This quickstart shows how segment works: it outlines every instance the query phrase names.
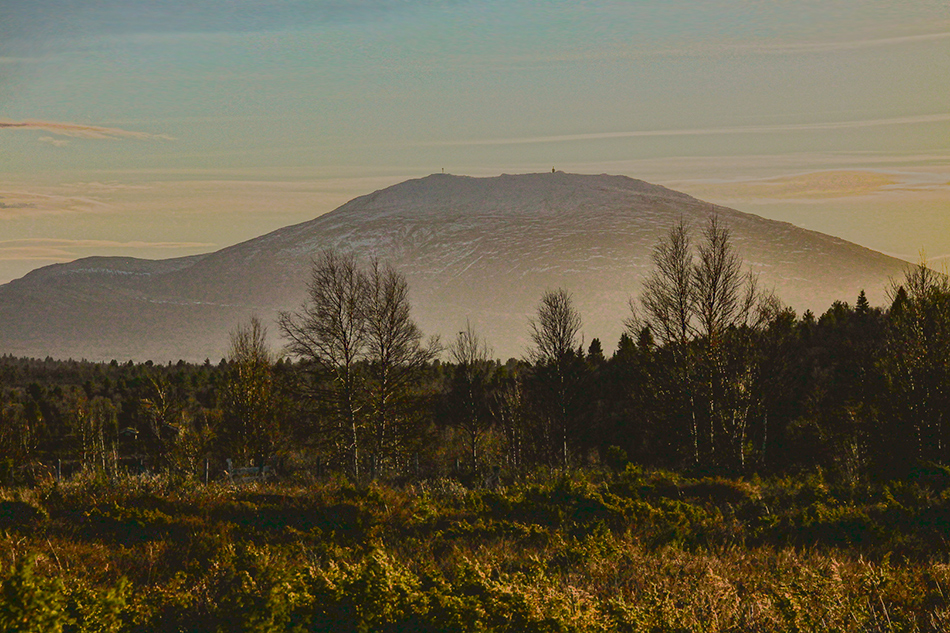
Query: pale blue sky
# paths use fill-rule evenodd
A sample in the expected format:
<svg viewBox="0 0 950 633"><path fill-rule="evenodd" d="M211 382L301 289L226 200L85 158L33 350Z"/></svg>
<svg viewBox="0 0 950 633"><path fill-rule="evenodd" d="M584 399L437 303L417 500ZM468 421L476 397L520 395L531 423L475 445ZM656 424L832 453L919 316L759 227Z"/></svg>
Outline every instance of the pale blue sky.
<svg viewBox="0 0 950 633"><path fill-rule="evenodd" d="M0 283L43 264L91 254L167 257L215 249L330 210L350 198L405 179L439 171L480 175L546 170L618 173L666 184L737 208L831 232L883 251L911 258L923 247L935 258L950 254L950 15L946 2L667 0L618 2L482 1L432 2L399 1L7 0L0 5ZM843 171L849 187L822 193L801 175ZM746 184L764 179L795 179L799 190L778 197Z"/></svg>

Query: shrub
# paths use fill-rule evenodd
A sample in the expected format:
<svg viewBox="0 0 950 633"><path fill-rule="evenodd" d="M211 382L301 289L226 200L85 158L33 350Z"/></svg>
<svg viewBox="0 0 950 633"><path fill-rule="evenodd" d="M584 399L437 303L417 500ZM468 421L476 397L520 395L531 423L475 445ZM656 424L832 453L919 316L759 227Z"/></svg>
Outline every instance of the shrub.
<svg viewBox="0 0 950 633"><path fill-rule="evenodd" d="M44 509L35 507L28 502L16 500L12 501L4 500L0 502L0 530L15 529L26 531L34 529L37 525L49 516Z"/></svg>
<svg viewBox="0 0 950 633"><path fill-rule="evenodd" d="M7 577L0 584L0 629L6 633L60 633L69 621L64 600L61 583L35 575L35 556L30 556L18 562Z"/></svg>

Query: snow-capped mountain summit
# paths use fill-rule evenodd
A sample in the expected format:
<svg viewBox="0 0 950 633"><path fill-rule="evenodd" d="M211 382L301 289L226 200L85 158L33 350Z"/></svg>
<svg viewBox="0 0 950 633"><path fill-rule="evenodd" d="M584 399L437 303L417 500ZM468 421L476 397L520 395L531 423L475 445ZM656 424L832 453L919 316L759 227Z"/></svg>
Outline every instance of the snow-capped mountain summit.
<svg viewBox="0 0 950 633"><path fill-rule="evenodd" d="M900 276L907 263L830 236L697 200L687 195L624 176L567 174L558 172L478 178L439 174L408 181L355 199L320 217L205 255L156 261L127 258L92 257L39 269L0 288L0 353L42 357L155 360L221 358L227 347L229 330L255 313L270 322L279 310L293 308L303 302L311 257L325 247L381 259L407 274L415 318L427 334L439 334L450 341L468 319L502 359L523 354L528 344L528 322L544 289L563 287L572 293L582 314L586 341L599 336L608 352L614 347L629 313L627 300L636 295L651 265L650 254L657 241L681 217L700 231L708 217L716 213L732 233L733 243L762 284L798 310L824 311L835 300L853 301L862 288L873 303L883 303L888 279Z"/></svg>

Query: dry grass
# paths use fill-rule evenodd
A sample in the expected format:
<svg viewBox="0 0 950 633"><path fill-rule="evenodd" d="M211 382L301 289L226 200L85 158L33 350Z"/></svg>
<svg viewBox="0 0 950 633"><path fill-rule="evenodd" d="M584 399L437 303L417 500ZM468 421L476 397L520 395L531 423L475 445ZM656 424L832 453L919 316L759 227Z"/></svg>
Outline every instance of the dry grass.
<svg viewBox="0 0 950 633"><path fill-rule="evenodd" d="M944 631L950 621L950 571L946 549L927 522L943 512L943 492L869 491L863 503L836 497L834 488L815 481L732 482L728 480L689 480L666 473L631 472L615 477L596 475L515 483L500 491L471 491L448 479L399 487L376 484L360 489L341 479L310 485L201 486L150 479L108 483L82 480L38 490L0 490L1 507L19 514L20 522L7 521L0 537L1 576L8 587L31 556L40 578L60 579L62 587L41 589L61 596L76 630L173 631L256 630L400 630L749 631ZM865 529L854 517L874 511L891 521L871 543L852 542L842 536ZM0 606L0 617L13 609L9 597Z"/></svg>

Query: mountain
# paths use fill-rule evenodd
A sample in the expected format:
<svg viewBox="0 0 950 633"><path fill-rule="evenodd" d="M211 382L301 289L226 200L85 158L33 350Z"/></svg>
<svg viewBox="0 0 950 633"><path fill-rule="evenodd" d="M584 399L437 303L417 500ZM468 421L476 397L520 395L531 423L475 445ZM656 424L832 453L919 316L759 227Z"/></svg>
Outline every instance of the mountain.
<svg viewBox="0 0 950 633"><path fill-rule="evenodd" d="M786 305L821 313L835 300L853 301L863 288L873 304L884 303L887 280L900 277L908 264L837 238L704 202L679 192L623 176L566 174L561 172L477 178L439 174L412 180L357 198L327 214L209 254L158 261L110 257L92 257L41 268L0 287L0 353L40 357L166 361L220 359L226 352L229 331L255 313L271 324L278 310L295 308L304 300L311 257L322 249L333 248L383 260L405 273L409 281L414 315L426 334L439 334L449 342L469 318L474 329L488 339L498 357L522 356L528 345L528 323L543 290L564 287L572 293L584 319L584 339L601 338L609 354L619 337L630 297L635 295L649 270L652 247L680 217L699 230L714 213L731 229L734 245L766 288L773 288Z"/></svg>

